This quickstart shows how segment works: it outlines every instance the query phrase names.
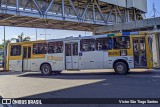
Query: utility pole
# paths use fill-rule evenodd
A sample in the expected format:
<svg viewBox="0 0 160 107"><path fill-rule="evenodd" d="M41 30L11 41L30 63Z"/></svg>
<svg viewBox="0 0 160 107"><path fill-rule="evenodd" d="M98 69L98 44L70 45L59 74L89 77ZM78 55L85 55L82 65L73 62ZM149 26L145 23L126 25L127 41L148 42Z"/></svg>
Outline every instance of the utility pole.
<svg viewBox="0 0 160 107"><path fill-rule="evenodd" d="M36 42L37 40L37 28L35 28L36 30Z"/></svg>
<svg viewBox="0 0 160 107"><path fill-rule="evenodd" d="M4 60L3 64L4 62L3 70L6 70L6 47L7 49L6 44L6 37L5 33L6 35L5 31L6 33L5 29L6 30L4 25L4 49L3 62Z"/></svg>
<svg viewBox="0 0 160 107"><path fill-rule="evenodd" d="M45 35L45 39L46 41L46 37L47 35L51 35L52 34L46 34L46 28L45 30L45 34L39 34L41 35Z"/></svg>
<svg viewBox="0 0 160 107"><path fill-rule="evenodd" d="M153 16L150 17L155 18L160 14L160 13L156 8L154 3L153 2L153 6L151 11L148 17L149 19L151 14L152 15L153 13Z"/></svg>
<svg viewBox="0 0 160 107"><path fill-rule="evenodd" d="M154 2L153 4L153 15L154 13L153 17L155 18L156 16L156 10Z"/></svg>

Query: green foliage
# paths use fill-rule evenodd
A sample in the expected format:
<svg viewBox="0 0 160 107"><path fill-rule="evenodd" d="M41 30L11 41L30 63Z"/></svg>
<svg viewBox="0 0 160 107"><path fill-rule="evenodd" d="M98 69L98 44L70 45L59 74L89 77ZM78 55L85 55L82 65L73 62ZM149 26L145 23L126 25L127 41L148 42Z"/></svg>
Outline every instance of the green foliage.
<svg viewBox="0 0 160 107"><path fill-rule="evenodd" d="M0 44L0 49L4 49L4 45Z"/></svg>
<svg viewBox="0 0 160 107"><path fill-rule="evenodd" d="M17 40L18 38L19 42L26 42L26 41L30 41L30 37L27 36L25 37L24 35L23 32L20 35L19 34L17 38L11 38L11 40L5 40L5 42L4 42L4 39L3 41L2 44L0 44L0 49L4 49L5 46L7 48L8 45L9 43L14 40ZM4 44L5 43L5 44Z"/></svg>
<svg viewBox="0 0 160 107"><path fill-rule="evenodd" d="M17 40L18 38L19 42L23 42L30 41L30 37L26 36L25 38L23 31L20 35L19 34L17 38L11 38L11 41L16 40Z"/></svg>
<svg viewBox="0 0 160 107"><path fill-rule="evenodd" d="M5 42L4 42L4 40L2 40L3 42L2 44L0 44L0 49L4 49L4 47L7 47L9 43L11 42L11 40L5 40ZM4 44L5 43L5 44Z"/></svg>

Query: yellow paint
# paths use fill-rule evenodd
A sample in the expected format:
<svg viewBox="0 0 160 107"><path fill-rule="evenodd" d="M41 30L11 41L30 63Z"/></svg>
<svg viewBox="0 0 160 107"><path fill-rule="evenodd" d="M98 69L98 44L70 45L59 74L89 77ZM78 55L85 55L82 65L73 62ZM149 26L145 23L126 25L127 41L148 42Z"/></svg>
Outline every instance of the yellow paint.
<svg viewBox="0 0 160 107"><path fill-rule="evenodd" d="M120 56L121 56L120 53L121 50L127 50L127 56L133 56L133 48L132 41L132 37L130 37L130 48L128 49L116 49L108 50L109 53L108 54L109 57Z"/></svg>
<svg viewBox="0 0 160 107"><path fill-rule="evenodd" d="M141 31L140 30L139 35L147 35L147 32L143 31Z"/></svg>
<svg viewBox="0 0 160 107"><path fill-rule="evenodd" d="M58 57L52 56L48 56L47 59L49 60L62 61L63 61L63 57Z"/></svg>
<svg viewBox="0 0 160 107"><path fill-rule="evenodd" d="M122 33L116 33L115 36L122 36Z"/></svg>
<svg viewBox="0 0 160 107"><path fill-rule="evenodd" d="M29 59L41 58L45 58L45 54L34 54L36 55L32 54L33 49L32 51L33 47L33 44L36 43L43 43L47 42L44 40L40 40L42 41L38 41L24 42L14 43L10 43L7 48L8 49L7 52L8 55L7 56L6 70L9 70L9 60L22 60L23 47L31 47L31 58ZM12 47L14 45L21 45L21 55L17 56L10 56L11 45Z"/></svg>
<svg viewBox="0 0 160 107"><path fill-rule="evenodd" d="M152 67L153 69L153 55L150 50L149 47L148 37L147 35L145 39L146 43L146 52L147 64L147 68L151 69Z"/></svg>
<svg viewBox="0 0 160 107"><path fill-rule="evenodd" d="M44 58L45 58L45 54L32 54L31 57L31 59Z"/></svg>
<svg viewBox="0 0 160 107"><path fill-rule="evenodd" d="M109 50L108 52L108 56L111 57L116 56L120 56L120 50Z"/></svg>

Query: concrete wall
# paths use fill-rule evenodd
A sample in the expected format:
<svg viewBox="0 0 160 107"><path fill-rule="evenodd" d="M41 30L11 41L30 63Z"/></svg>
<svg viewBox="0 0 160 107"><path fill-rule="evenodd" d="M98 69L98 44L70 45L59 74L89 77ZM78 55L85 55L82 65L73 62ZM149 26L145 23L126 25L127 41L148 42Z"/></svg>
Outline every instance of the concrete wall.
<svg viewBox="0 0 160 107"><path fill-rule="evenodd" d="M147 12L147 0L127 0L127 8L133 8L131 7L136 8L144 12Z"/></svg>
<svg viewBox="0 0 160 107"><path fill-rule="evenodd" d="M147 0L101 0L99 1L110 3L108 4L112 4L124 7L129 8L136 8L144 12L147 12Z"/></svg>
<svg viewBox="0 0 160 107"><path fill-rule="evenodd" d="M156 18L142 20L139 20L131 22L125 23L121 23L113 25L108 26L104 26L96 28L95 31L96 31L95 34L106 32L110 32L120 30L128 30L135 29L144 28L158 26L160 25L160 17Z"/></svg>
<svg viewBox="0 0 160 107"><path fill-rule="evenodd" d="M98 1L106 2L110 4L118 5L119 6L126 7L126 0L100 0Z"/></svg>

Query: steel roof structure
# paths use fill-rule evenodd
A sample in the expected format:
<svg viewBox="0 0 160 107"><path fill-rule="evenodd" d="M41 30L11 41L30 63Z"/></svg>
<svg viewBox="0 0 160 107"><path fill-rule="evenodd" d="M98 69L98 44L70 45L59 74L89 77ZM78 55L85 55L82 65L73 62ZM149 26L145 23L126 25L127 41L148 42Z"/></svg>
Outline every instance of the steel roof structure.
<svg viewBox="0 0 160 107"><path fill-rule="evenodd" d="M132 20L138 20L143 19L141 13L144 12L136 8L129 8L118 5L116 5L109 3L103 1L105 0L0 0L0 26L8 26L23 27L44 28L58 29L73 30L94 31L95 28L102 26L111 25L117 23L121 23L128 22Z"/></svg>

